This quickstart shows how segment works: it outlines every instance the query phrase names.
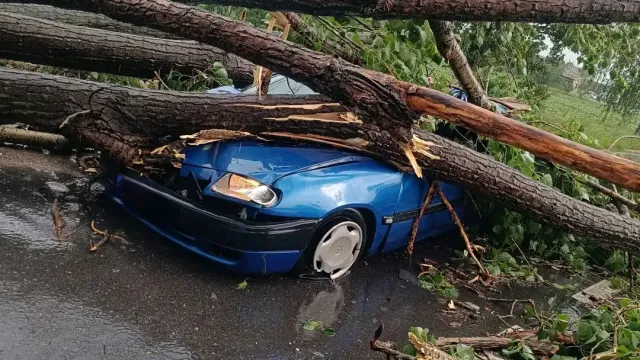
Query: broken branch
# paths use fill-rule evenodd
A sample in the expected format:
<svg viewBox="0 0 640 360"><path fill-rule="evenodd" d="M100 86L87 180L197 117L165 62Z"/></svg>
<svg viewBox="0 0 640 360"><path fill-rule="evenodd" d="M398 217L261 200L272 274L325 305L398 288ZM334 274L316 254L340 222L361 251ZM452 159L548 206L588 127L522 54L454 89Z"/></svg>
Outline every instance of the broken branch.
<svg viewBox="0 0 640 360"><path fill-rule="evenodd" d="M414 220L411 230L411 233L407 245L407 252L410 257L413 253L415 241L419 226L420 220L423 216L426 209L429 205L437 190L437 182L433 181L431 184L422 206L417 216Z"/></svg>
<svg viewBox="0 0 640 360"><path fill-rule="evenodd" d="M440 338L436 340L436 346L446 349L454 348L457 344L462 344L473 347L476 350L486 350L507 348L512 345L514 341L521 341L531 348L531 349L535 354L543 356L552 356L559 350L559 346L549 341L542 341L534 339L516 339L509 337L489 336L487 337L472 337L450 338Z"/></svg>
<svg viewBox="0 0 640 360"><path fill-rule="evenodd" d="M482 264L477 258L475 254L474 248L471 243L467 235L463 225L460 219L456 213L454 209L444 194L444 193L437 183L435 184L438 194L449 212L453 221L454 221L457 226L462 237L465 243L467 251L478 267L481 273L488 274L487 270L486 270Z"/></svg>

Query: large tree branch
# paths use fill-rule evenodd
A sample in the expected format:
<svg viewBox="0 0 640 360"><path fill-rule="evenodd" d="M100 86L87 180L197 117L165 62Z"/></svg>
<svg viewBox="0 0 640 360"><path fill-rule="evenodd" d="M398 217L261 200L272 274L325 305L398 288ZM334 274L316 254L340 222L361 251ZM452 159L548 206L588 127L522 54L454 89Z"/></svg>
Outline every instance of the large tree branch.
<svg viewBox="0 0 640 360"><path fill-rule="evenodd" d="M5 69L0 71L0 92L5 100L0 103L0 118L18 120L48 129L56 127L67 116L80 111L92 109L90 121L78 124L73 120L67 126L75 127L78 133L93 144L120 157L128 157L149 154L150 149L165 144L180 135L213 128L242 131L265 137L272 137L278 133L281 137L320 140L365 151L372 155L404 165L408 165L404 152L388 137L376 129L349 116L331 116L332 121L316 114L346 110L321 96L303 97L264 97L212 96L127 88L49 75ZM640 254L640 221L615 214L564 195L487 156L435 135L418 131L412 141L419 165L429 171L428 175L447 181L457 183L472 191L476 191L504 202L516 210L532 214L536 219L554 224L564 229L599 240L602 245L618 248Z"/></svg>
<svg viewBox="0 0 640 360"><path fill-rule="evenodd" d="M258 132L277 130L277 123L292 116L296 119L305 120L314 114L344 113L347 109L322 95L300 96L268 96L261 99L254 95L211 95L200 93L168 92L153 90L138 89L10 69L0 68L0 123L22 122L43 131L56 132L64 120L72 114L91 109L106 116L114 116L118 119L124 114L136 120L125 127L136 127L130 133L160 142L163 136L176 136L193 133L203 129L215 127ZM317 122L313 131L325 135L357 135L350 122L341 123L344 128L336 128L335 122ZM321 130L322 125L327 129Z"/></svg>
<svg viewBox="0 0 640 360"><path fill-rule="evenodd" d="M597 23L636 22L640 21L640 0L516 0L507 1L489 0L338 0L199 0L198 3L211 3L225 5L260 8L272 10L291 11L310 14L335 16L354 15L379 18L419 18L458 21L505 21L551 23ZM195 2L192 0L184 2Z"/></svg>
<svg viewBox="0 0 640 360"><path fill-rule="evenodd" d="M484 90L470 67L466 57L459 45L453 30L452 24L446 21L430 20L429 24L435 38L437 47L443 58L446 59L460 84L467 93L472 103L483 108L491 110L491 105Z"/></svg>
<svg viewBox="0 0 640 360"><path fill-rule="evenodd" d="M56 0L56 4L101 12L113 18L152 27L220 47L261 65L305 83L320 93L329 94L333 99L356 108L362 119L387 131L401 142L409 142L412 136L410 130L414 120L422 113L442 118L464 126L480 134L529 151L534 154L635 191L640 191L640 164L562 138L547 132L480 108L434 90L402 82L388 75L366 70L339 59L283 41L245 24L187 6L163 0L147 0L143 2L135 0Z"/></svg>
<svg viewBox="0 0 640 360"><path fill-rule="evenodd" d="M117 32L147 36L159 38L183 39L179 36L146 27L138 26L114 20L101 14L58 8L52 6L44 5L16 3L0 3L0 12L6 12L63 23Z"/></svg>
<svg viewBox="0 0 640 360"><path fill-rule="evenodd" d="M155 72L167 72L173 69L190 76L196 70L205 70L217 61L222 62L231 78L240 86L246 86L252 82L253 64L233 54L228 54L217 48L192 41L163 39L120 33L65 24L12 13L0 12L0 57L2 58L81 70L106 72L121 75L148 78L154 77Z"/></svg>

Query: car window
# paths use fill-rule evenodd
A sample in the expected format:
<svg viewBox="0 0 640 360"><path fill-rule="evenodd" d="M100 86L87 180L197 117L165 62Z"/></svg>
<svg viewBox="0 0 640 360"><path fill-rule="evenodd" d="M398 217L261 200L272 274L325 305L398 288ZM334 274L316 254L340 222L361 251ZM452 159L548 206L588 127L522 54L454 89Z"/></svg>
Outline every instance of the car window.
<svg viewBox="0 0 640 360"><path fill-rule="evenodd" d="M274 95L302 95L317 94L314 91L305 85L294 80L288 78L281 75L274 75L271 80L269 87L268 93ZM257 93L257 88L254 86L252 86L242 91L242 93L251 94Z"/></svg>

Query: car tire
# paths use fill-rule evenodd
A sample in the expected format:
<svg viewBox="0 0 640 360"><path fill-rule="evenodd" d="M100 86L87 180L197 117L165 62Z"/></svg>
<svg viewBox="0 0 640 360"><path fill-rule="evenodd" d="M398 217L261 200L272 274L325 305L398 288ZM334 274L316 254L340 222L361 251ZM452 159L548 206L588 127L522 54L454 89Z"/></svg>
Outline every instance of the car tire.
<svg viewBox="0 0 640 360"><path fill-rule="evenodd" d="M297 275L304 278L325 279L336 279L348 274L354 265L364 254L367 247L367 234L366 223L360 212L354 209L345 209L328 217L321 222L304 252L300 258L294 270Z"/></svg>

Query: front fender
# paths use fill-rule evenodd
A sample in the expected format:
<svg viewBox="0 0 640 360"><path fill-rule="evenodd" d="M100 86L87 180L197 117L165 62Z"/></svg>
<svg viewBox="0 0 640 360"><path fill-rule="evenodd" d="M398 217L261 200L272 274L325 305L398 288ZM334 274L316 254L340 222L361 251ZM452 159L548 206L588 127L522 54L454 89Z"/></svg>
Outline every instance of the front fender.
<svg viewBox="0 0 640 360"><path fill-rule="evenodd" d="M317 219L325 218L333 211L348 207L369 209L374 215L378 224L382 223L382 217L393 214L401 187L402 175L399 171L387 165L374 160L350 163L292 174L279 179L273 186L280 194L281 199L274 207L261 209L263 213L276 216Z"/></svg>

